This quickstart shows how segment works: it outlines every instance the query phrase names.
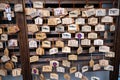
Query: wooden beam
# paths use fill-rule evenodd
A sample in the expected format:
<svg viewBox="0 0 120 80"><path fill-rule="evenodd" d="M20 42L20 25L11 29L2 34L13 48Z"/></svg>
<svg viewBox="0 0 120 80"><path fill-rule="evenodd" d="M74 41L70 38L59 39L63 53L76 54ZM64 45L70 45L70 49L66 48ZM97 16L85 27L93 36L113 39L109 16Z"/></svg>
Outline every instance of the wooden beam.
<svg viewBox="0 0 120 80"><path fill-rule="evenodd" d="M120 16L118 16L116 21L116 25L115 38L115 42L114 49L116 54L114 60L113 58L112 63L114 67L114 71L110 73L110 80L118 80L119 72L120 56ZM120 0L116 0L118 1L117 5L118 3L118 9L120 9Z"/></svg>
<svg viewBox="0 0 120 80"><path fill-rule="evenodd" d="M16 22L20 29L19 35L18 36L19 40L20 52L21 63L22 69L23 80L31 80L31 72L29 60L29 52L28 37L27 33L28 31L26 26L26 22L25 9L25 0L17 0L19 4L20 2L23 6L23 8L24 12L22 13L16 13Z"/></svg>
<svg viewBox="0 0 120 80"><path fill-rule="evenodd" d="M46 4L58 4L59 3L58 0L46 0ZM61 0L61 4L73 4L73 0ZM74 3L77 4L86 4L86 0L74 0ZM99 2L99 0L92 0L88 1L88 4L98 4ZM103 0L102 3L112 3L112 0ZM9 0L0 0L0 3L5 3ZM15 0L10 0L10 3L17 3L17 1ZM44 0L30 0L33 1L40 1L44 2ZM29 3L29 0L25 0L25 3ZM22 0L20 0L20 1L21 1Z"/></svg>

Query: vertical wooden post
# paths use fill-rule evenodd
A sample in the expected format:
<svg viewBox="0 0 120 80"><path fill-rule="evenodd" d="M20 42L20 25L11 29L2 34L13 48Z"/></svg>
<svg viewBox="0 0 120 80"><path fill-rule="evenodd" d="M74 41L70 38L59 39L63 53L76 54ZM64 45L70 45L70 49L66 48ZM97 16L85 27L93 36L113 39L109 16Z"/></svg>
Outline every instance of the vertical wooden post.
<svg viewBox="0 0 120 80"><path fill-rule="evenodd" d="M114 48L115 52L115 58L113 59L112 63L114 66L114 71L110 73L110 80L118 80L119 72L120 56L120 16L118 16L116 21L116 25L115 38L115 42L114 46L115 50ZM120 8L120 0L117 0L118 8L119 10Z"/></svg>
<svg viewBox="0 0 120 80"><path fill-rule="evenodd" d="M29 59L30 55L29 57L29 52L28 37L28 32L26 20L25 9L25 0L17 0L17 2L23 5L23 10L25 10L21 13L16 13L16 22L20 29L19 35L18 36L19 40L20 52L21 64L22 70L23 80L31 80L31 76L30 63Z"/></svg>

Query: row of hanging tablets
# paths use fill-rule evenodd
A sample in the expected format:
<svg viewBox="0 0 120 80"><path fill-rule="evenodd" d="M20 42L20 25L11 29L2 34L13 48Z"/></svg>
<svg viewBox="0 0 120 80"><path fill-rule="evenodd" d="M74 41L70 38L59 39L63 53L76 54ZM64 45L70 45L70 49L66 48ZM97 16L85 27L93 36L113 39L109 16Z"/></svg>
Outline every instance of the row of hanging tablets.
<svg viewBox="0 0 120 80"><path fill-rule="evenodd" d="M48 62L47 64L41 64L37 63L35 64L39 66L34 66L34 64L31 64L32 68L32 74L36 75L38 75L34 77L35 80L39 79L43 80L47 80L46 75L46 73L49 73L50 79L60 80L59 79L60 75L57 73L62 73L64 74L64 78L65 80L69 80L71 79L70 75L73 74L77 79L79 78L82 80L88 80L88 78L83 74L86 72L91 70L96 71L104 69L105 70L112 71L115 69L114 68L110 63L109 58L115 57L115 52L113 51L112 50L110 45L106 45L108 39L109 40L113 40L112 35L114 32L116 27L114 23L115 23L116 16L119 16L119 9L115 8L106 9L104 8L94 8L94 6L86 6L83 8L71 8L73 9L67 8L60 8L62 7L56 8L44 8L44 6L43 2L39 1L33 1L33 9L31 5L30 8L25 8L26 16L27 16L27 20L32 20L32 23L27 25L28 29L28 35L32 35L32 38L29 38L29 47L30 49L34 49L35 53L35 55L31 55L30 60L31 63L43 61ZM92 54L88 54L89 60L90 61L86 62L88 64L82 64L78 63L78 65L75 65L75 62L80 60L79 59L80 54L84 54L84 50L87 50L87 53L91 53ZM65 56L67 58L58 57L60 58L56 59L56 54L60 55L60 53L64 55L64 54L68 54L69 55ZM98 57L102 55L99 60L95 60L94 55L95 57L94 53L98 53ZM95 80L100 80L100 78L92 75L91 80L97 79ZM49 63L47 59L42 58L42 56L47 56L48 53L49 55ZM45 51L47 47L49 49L49 51ZM87 47L86 46L88 47L83 50L83 47ZM95 49L97 45L99 48ZM53 37L52 37L48 35L53 35ZM74 48L77 47L77 50ZM106 57L109 57L107 60ZM62 50L60 49L58 48L62 48ZM84 61L85 60L81 61L84 62ZM60 36L55 36L58 35Z"/></svg>
<svg viewBox="0 0 120 80"><path fill-rule="evenodd" d="M6 77L8 75L12 75L13 77L18 76L22 75L21 74L21 69L20 65L21 67L20 60L19 61L20 57L16 55L19 55L18 37L17 38L18 34L19 30L20 32L19 26L18 28L17 24L13 24L15 23L13 17L15 17L14 14L15 16L14 10L13 12L10 3L0 3L0 11L3 13L0 15L4 15L3 17L1 16L1 22L4 24L0 24L0 38L1 36L0 40L1 38L0 43L0 48L1 52L0 53L1 53L0 62L0 76ZM7 24L5 23L6 21L7 23ZM1 80L2 80L2 78L0 79Z"/></svg>

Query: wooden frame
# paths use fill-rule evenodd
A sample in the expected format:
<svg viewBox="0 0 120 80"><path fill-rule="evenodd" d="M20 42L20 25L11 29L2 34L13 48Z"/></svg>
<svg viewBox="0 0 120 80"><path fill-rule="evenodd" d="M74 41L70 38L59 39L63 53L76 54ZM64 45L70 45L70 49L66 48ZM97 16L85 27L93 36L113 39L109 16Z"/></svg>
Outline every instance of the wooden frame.
<svg viewBox="0 0 120 80"><path fill-rule="evenodd" d="M22 67L23 80L32 80L31 75L30 63L29 59L30 57L29 53L30 54L28 46L28 36L27 29L26 25L27 26L25 13L25 3L29 1L27 0L17 0L17 1L15 0L15 2L13 0L12 3L21 3L23 6L23 8L24 12L20 13L17 13L16 16L16 21L20 29L21 30L19 34L20 48L20 55L21 59ZM115 32L116 36L115 37L115 41L114 50L116 53L116 57L112 59L112 63L114 66L114 71L110 73L110 80L116 80L118 79L120 59L120 53L119 55L120 51L119 49L120 45L120 35L119 37L120 31L120 26L119 28L120 22L120 15L117 19L116 25L117 23L117 28ZM57 3L56 4L59 2L57 0L53 0L51 3L49 0L45 1L49 4ZM75 0L75 3L79 3L83 4L86 2L83 0ZM100 1L93 0L88 3L91 3L98 4L99 2ZM72 3L72 1L70 2L69 0L65 0L64 2L63 0L63 4L70 3ZM103 3L111 3L110 0L104 0ZM119 10L120 8L120 0L116 0L118 1L117 3ZM0 2L4 2L2 0Z"/></svg>

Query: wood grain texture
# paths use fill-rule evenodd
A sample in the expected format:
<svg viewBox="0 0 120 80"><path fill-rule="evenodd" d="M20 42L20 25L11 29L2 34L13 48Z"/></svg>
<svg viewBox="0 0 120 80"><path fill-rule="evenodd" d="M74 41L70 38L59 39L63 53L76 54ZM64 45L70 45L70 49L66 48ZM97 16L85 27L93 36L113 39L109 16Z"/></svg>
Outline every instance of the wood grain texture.
<svg viewBox="0 0 120 80"><path fill-rule="evenodd" d="M16 19L17 25L18 25L20 29L19 36L18 35L19 39L20 49L20 54L22 66L22 70L23 80L31 80L31 73L29 59L29 54L28 39L27 32L26 21L25 12L21 13L16 13ZM25 1L26 0L21 0L22 1L23 7L24 10L25 8L25 3L24 5ZM16 0L18 1L19 4L20 2L19 3L20 0Z"/></svg>

